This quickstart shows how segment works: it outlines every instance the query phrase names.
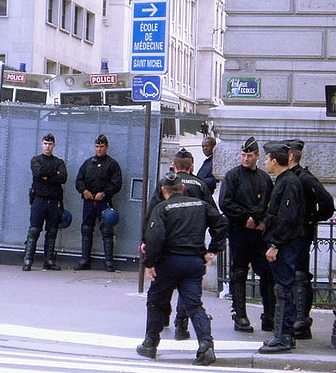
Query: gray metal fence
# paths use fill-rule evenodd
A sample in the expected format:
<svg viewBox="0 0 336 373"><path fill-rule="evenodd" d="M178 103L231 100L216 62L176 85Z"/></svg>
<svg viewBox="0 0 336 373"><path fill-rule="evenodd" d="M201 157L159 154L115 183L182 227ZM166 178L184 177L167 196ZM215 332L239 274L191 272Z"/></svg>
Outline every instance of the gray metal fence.
<svg viewBox="0 0 336 373"><path fill-rule="evenodd" d="M326 222L322 222L318 224L315 234L315 238L311 247L311 256L310 271L313 275L312 283L314 294L313 302L315 306L328 308L332 307L336 307L336 244L336 225L333 220ZM226 252L220 254L217 258L217 269L218 291L219 293L223 292L223 295L229 295L230 271L230 257L228 248ZM250 270L247 283L247 295L252 299L260 300L259 287L259 278Z"/></svg>
<svg viewBox="0 0 336 373"><path fill-rule="evenodd" d="M106 133L110 143L109 154L119 162L123 173L123 185L121 191L114 197L114 203L120 214L120 221L115 230L115 256L133 258L138 256L136 249L140 239L141 223L145 112L121 109L113 111L89 111L74 109L2 104L0 119L0 246L4 250L23 250L29 222L29 213L28 192L32 179L29 160L35 155L41 153L40 144L44 134L51 132L56 136L55 155L65 160L68 171L68 180L64 187L64 206L73 213L72 226L59 232L56 250L66 254L80 253L81 248L80 229L82 209L82 202L79 194L75 189L75 179L79 168L83 161L94 154L94 139L100 133ZM153 191L156 184L158 172L158 157L160 145L160 125L161 117L153 115L151 123L151 142L149 160L149 195ZM93 254L99 255L103 253L99 230L96 228Z"/></svg>

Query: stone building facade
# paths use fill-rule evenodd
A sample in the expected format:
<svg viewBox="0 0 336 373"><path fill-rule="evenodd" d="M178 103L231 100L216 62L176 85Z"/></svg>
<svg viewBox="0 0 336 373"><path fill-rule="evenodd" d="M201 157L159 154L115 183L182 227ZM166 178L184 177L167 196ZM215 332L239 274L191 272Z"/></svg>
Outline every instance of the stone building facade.
<svg viewBox="0 0 336 373"><path fill-rule="evenodd" d="M214 163L215 172L220 178L224 176L227 170L239 162L239 150L242 143L249 136L254 135L261 145L266 141L288 138L302 138L306 143L303 162L320 178L324 181L327 187L336 195L336 118L326 116L325 93L325 85L336 85L336 2L328 0L260 0L256 1L244 0L225 0L226 28L224 38L224 49L225 65L223 79L224 93L223 97L224 105L209 110L217 132L222 141L216 148ZM259 166L263 166L262 158Z"/></svg>

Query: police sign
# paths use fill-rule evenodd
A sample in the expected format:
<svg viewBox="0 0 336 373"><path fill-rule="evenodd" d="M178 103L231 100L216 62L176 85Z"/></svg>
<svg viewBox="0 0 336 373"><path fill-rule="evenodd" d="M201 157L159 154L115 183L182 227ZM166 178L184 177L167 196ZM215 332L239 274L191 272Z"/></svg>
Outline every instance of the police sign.
<svg viewBox="0 0 336 373"><path fill-rule="evenodd" d="M133 8L133 31L132 44L131 67L131 73L144 74L150 73L163 74L167 72L168 37L168 24L167 20L168 10L167 0L158 0L151 2L146 2L142 0L135 0Z"/></svg>

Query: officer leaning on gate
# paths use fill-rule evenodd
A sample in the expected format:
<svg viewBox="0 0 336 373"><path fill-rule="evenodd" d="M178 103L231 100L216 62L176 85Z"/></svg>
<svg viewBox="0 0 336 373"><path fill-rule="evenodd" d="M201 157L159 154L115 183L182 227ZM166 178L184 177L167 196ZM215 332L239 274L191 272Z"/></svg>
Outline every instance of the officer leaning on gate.
<svg viewBox="0 0 336 373"><path fill-rule="evenodd" d="M113 230L113 226L117 221L115 214L115 210L112 209L112 197L120 191L122 184L122 173L118 162L107 154L108 148L108 139L104 134L100 134L95 141L95 156L88 158L81 166L77 175L76 182L76 189L82 195L83 201L83 212L81 229L82 239L82 256L80 262L73 268L76 270L87 270L91 269L90 259L93 240L93 234L96 221L98 219L100 223L100 228L102 236L105 255L105 269L110 272L114 271L113 256L113 238L114 234Z"/></svg>
<svg viewBox="0 0 336 373"><path fill-rule="evenodd" d="M55 146L55 137L50 133L43 137L42 142L42 154L32 158L31 163L31 167L33 178L31 193L31 202L30 225L25 246L24 262L22 271L30 271L33 263L38 239L43 227L44 221L46 231L44 245L44 260L43 269L50 270L60 270L59 266L54 263L54 253L55 243L58 231L58 227L63 211L63 194L62 185L67 181L67 172L65 164L63 160L53 155L53 151Z"/></svg>
<svg viewBox="0 0 336 373"><path fill-rule="evenodd" d="M184 185L178 175L169 171L161 183L161 190L165 200L159 203L152 212L145 234L146 244L145 257L143 262L146 268L146 277L152 281L147 296L147 313L146 336L142 344L137 347L138 354L151 358L155 358L160 340L160 333L163 329L166 309L171 300L172 292L177 288L183 304L188 316L191 320L197 336L199 347L193 365L211 365L215 360L213 338L211 334L211 323L202 306L202 278L205 273L205 265L207 261L212 260L217 252L224 249L228 226L226 218L222 215L212 206L206 202L196 198L183 195ZM206 230L208 226L212 238L207 251L204 243Z"/></svg>

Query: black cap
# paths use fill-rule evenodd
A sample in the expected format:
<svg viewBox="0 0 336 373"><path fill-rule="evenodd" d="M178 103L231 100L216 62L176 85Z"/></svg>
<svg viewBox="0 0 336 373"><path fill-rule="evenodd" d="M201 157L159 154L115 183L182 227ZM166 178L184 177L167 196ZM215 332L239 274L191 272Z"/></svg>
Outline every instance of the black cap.
<svg viewBox="0 0 336 373"><path fill-rule="evenodd" d="M108 145L108 141L106 136L104 134L100 134L100 136L99 134L95 140L95 143L98 144L104 144Z"/></svg>
<svg viewBox="0 0 336 373"><path fill-rule="evenodd" d="M52 133L48 133L48 134L44 136L42 140L55 143L55 138L53 134Z"/></svg>
<svg viewBox="0 0 336 373"><path fill-rule="evenodd" d="M288 154L288 152L290 148L287 144L279 142L269 141L271 142L266 143L263 147L266 154L272 153L277 154Z"/></svg>
<svg viewBox="0 0 336 373"><path fill-rule="evenodd" d="M162 180L162 186L172 186L177 185L182 182L181 178L175 173L171 171L167 172Z"/></svg>
<svg viewBox="0 0 336 373"><path fill-rule="evenodd" d="M297 139L292 139L290 140L286 140L286 144L290 147L291 150L295 150L302 151L304 147L304 141Z"/></svg>
<svg viewBox="0 0 336 373"><path fill-rule="evenodd" d="M260 150L259 149L258 144L255 138L253 137L251 137L246 140L246 142L242 145L241 150L242 152L247 153Z"/></svg>
<svg viewBox="0 0 336 373"><path fill-rule="evenodd" d="M193 159L193 158L192 154L183 147L184 148L182 148L176 153L175 157L178 158L188 158Z"/></svg>

